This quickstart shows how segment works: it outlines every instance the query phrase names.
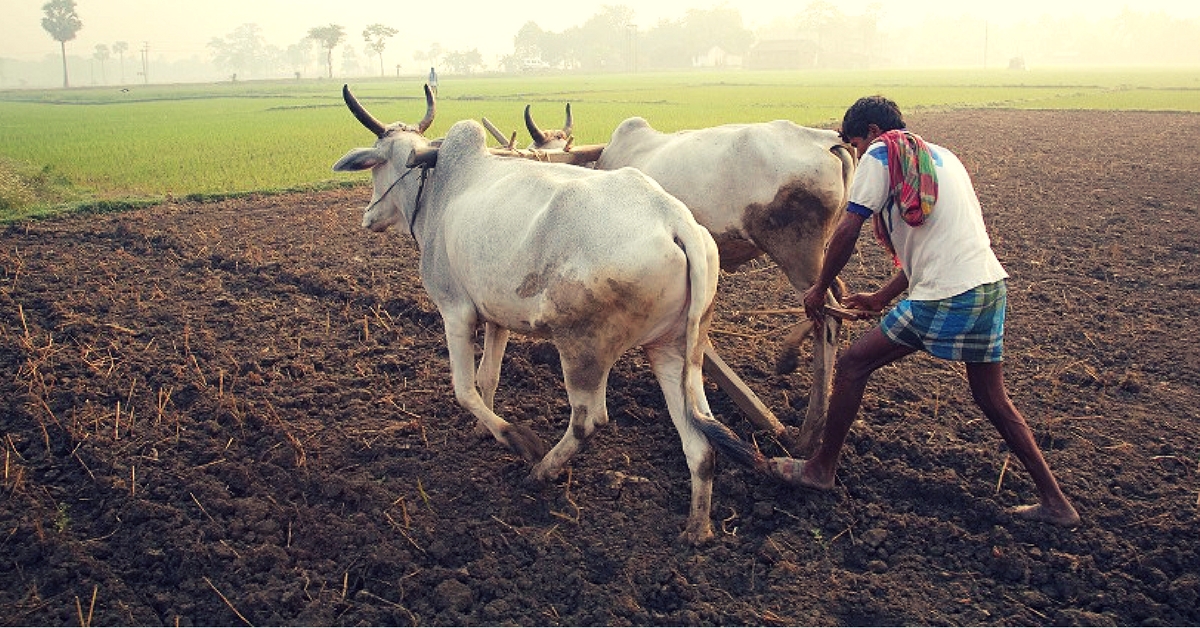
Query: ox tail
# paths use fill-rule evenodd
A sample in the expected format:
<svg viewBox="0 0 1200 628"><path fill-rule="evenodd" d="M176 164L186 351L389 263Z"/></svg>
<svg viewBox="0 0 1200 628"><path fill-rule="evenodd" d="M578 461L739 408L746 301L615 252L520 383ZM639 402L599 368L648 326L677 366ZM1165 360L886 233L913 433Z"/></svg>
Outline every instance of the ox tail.
<svg viewBox="0 0 1200 628"><path fill-rule="evenodd" d="M690 422L697 427L715 449L740 464L760 472L767 472L766 459L754 444L741 439L732 430L702 409L694 391L703 391L702 372L708 325L716 293L715 269L719 265L714 246L706 246L705 239L711 237L703 228L696 226L676 234L687 259L690 298L687 313L686 352L682 382L686 413Z"/></svg>
<svg viewBox="0 0 1200 628"><path fill-rule="evenodd" d="M830 151L841 163L843 186L840 208L844 208L848 204L850 189L857 162L855 155L843 144L832 145ZM831 287L834 299L839 302L844 295L848 293L847 286L838 275ZM826 239L831 235L827 232Z"/></svg>
<svg viewBox="0 0 1200 628"><path fill-rule="evenodd" d="M835 144L830 148L830 152L841 162L842 175L843 181L843 189L841 205L844 207L848 202L850 188L856 164L856 158L846 145L842 144Z"/></svg>
<svg viewBox="0 0 1200 628"><path fill-rule="evenodd" d="M739 464L761 473L768 473L767 460L754 444L741 439L728 427L710 415L698 412L692 412L692 420L717 451L727 456Z"/></svg>

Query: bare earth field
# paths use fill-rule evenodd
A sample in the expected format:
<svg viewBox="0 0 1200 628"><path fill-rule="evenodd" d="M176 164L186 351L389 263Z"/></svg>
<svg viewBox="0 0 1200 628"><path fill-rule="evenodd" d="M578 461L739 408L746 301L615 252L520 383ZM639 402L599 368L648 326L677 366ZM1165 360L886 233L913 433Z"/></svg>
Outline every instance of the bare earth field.
<svg viewBox="0 0 1200 628"><path fill-rule="evenodd" d="M698 549L676 542L688 510L688 470L656 384L640 353L627 355L610 378L611 419L556 483L540 487L524 481L529 466L494 442L472 436L473 419L453 401L439 315L418 284L415 249L407 233L371 234L358 226L370 189L164 205L140 211L16 226L0 231L0 422L4 472L0 507L0 623L8 625L387 625L770 625L793 624L1197 625L1200 617L1200 348L1195 338L1200 300L1200 170L1185 148L1200 145L1200 115L989 110L911 114L911 129L958 152L975 178L996 250L1011 275L1006 370L1011 392L1084 522L1071 530L1012 519L1007 509L1035 500L1032 482L973 404L960 366L919 356L877 374L848 442L835 490L820 494L782 486L720 459L712 501L716 540ZM723 277L713 340L721 354L785 423L798 425L807 403L809 373L773 374L780 333L795 316L761 312L800 305L776 269L761 264ZM564 430L568 412L555 351L547 344L517 337L509 348L496 410L553 443ZM853 289L872 289L891 269L867 232L845 278ZM716 415L770 456L784 453L778 443L756 431L721 390L708 385Z"/></svg>

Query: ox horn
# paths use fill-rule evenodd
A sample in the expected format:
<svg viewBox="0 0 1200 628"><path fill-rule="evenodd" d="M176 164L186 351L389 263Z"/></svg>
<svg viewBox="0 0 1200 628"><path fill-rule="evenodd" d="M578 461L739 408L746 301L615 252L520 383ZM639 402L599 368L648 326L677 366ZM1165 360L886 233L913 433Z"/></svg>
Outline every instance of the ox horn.
<svg viewBox="0 0 1200 628"><path fill-rule="evenodd" d="M535 143L540 145L546 142L546 138L545 134L537 125L533 120L531 116L531 105L527 104L524 113L524 117L527 129Z"/></svg>
<svg viewBox="0 0 1200 628"><path fill-rule="evenodd" d="M410 168L419 167L432 167L436 166L439 148L432 146L422 147L414 148L407 159L406 166Z"/></svg>
<svg viewBox="0 0 1200 628"><path fill-rule="evenodd" d="M436 111L435 100L429 84L425 84L424 88L427 104L427 110L425 116L417 125L418 132L422 134L428 129L434 120Z"/></svg>
<svg viewBox="0 0 1200 628"><path fill-rule="evenodd" d="M531 114L531 105L527 105L525 109L525 119L527 128L534 142L540 145L548 141L546 133L539 128L533 120ZM570 137L573 127L573 118L570 103L566 103L566 118L564 126L562 130L563 137Z"/></svg>
<svg viewBox="0 0 1200 628"><path fill-rule="evenodd" d="M386 126L370 114L359 102L355 96L351 93L347 84L343 85L343 99L354 116L360 123L370 131L375 134L377 138L381 138L386 134L387 130Z"/></svg>

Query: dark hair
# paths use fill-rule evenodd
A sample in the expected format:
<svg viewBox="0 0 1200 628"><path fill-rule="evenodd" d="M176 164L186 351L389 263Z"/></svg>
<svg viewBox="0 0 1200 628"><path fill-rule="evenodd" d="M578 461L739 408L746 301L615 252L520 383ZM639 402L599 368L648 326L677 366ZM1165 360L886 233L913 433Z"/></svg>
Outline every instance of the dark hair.
<svg viewBox="0 0 1200 628"><path fill-rule="evenodd" d="M868 133L868 125L875 124L882 132L906 128L902 114L895 102L881 95L861 97L845 112L841 127L841 133L843 140L853 137L866 137Z"/></svg>

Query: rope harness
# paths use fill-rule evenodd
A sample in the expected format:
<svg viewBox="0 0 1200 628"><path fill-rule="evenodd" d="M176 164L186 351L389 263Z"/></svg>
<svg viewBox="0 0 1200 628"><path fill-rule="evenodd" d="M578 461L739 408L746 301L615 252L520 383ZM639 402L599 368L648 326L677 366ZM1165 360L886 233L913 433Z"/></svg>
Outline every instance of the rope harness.
<svg viewBox="0 0 1200 628"><path fill-rule="evenodd" d="M413 211L411 219L408 220L410 236L420 251L420 242L416 239L414 230L416 218L421 208L421 200L426 181L428 176L429 166L422 165L411 167L406 172L395 180L383 193L364 210L364 213L370 212L374 207L385 199L399 183L415 170L420 167L421 174Z"/></svg>

